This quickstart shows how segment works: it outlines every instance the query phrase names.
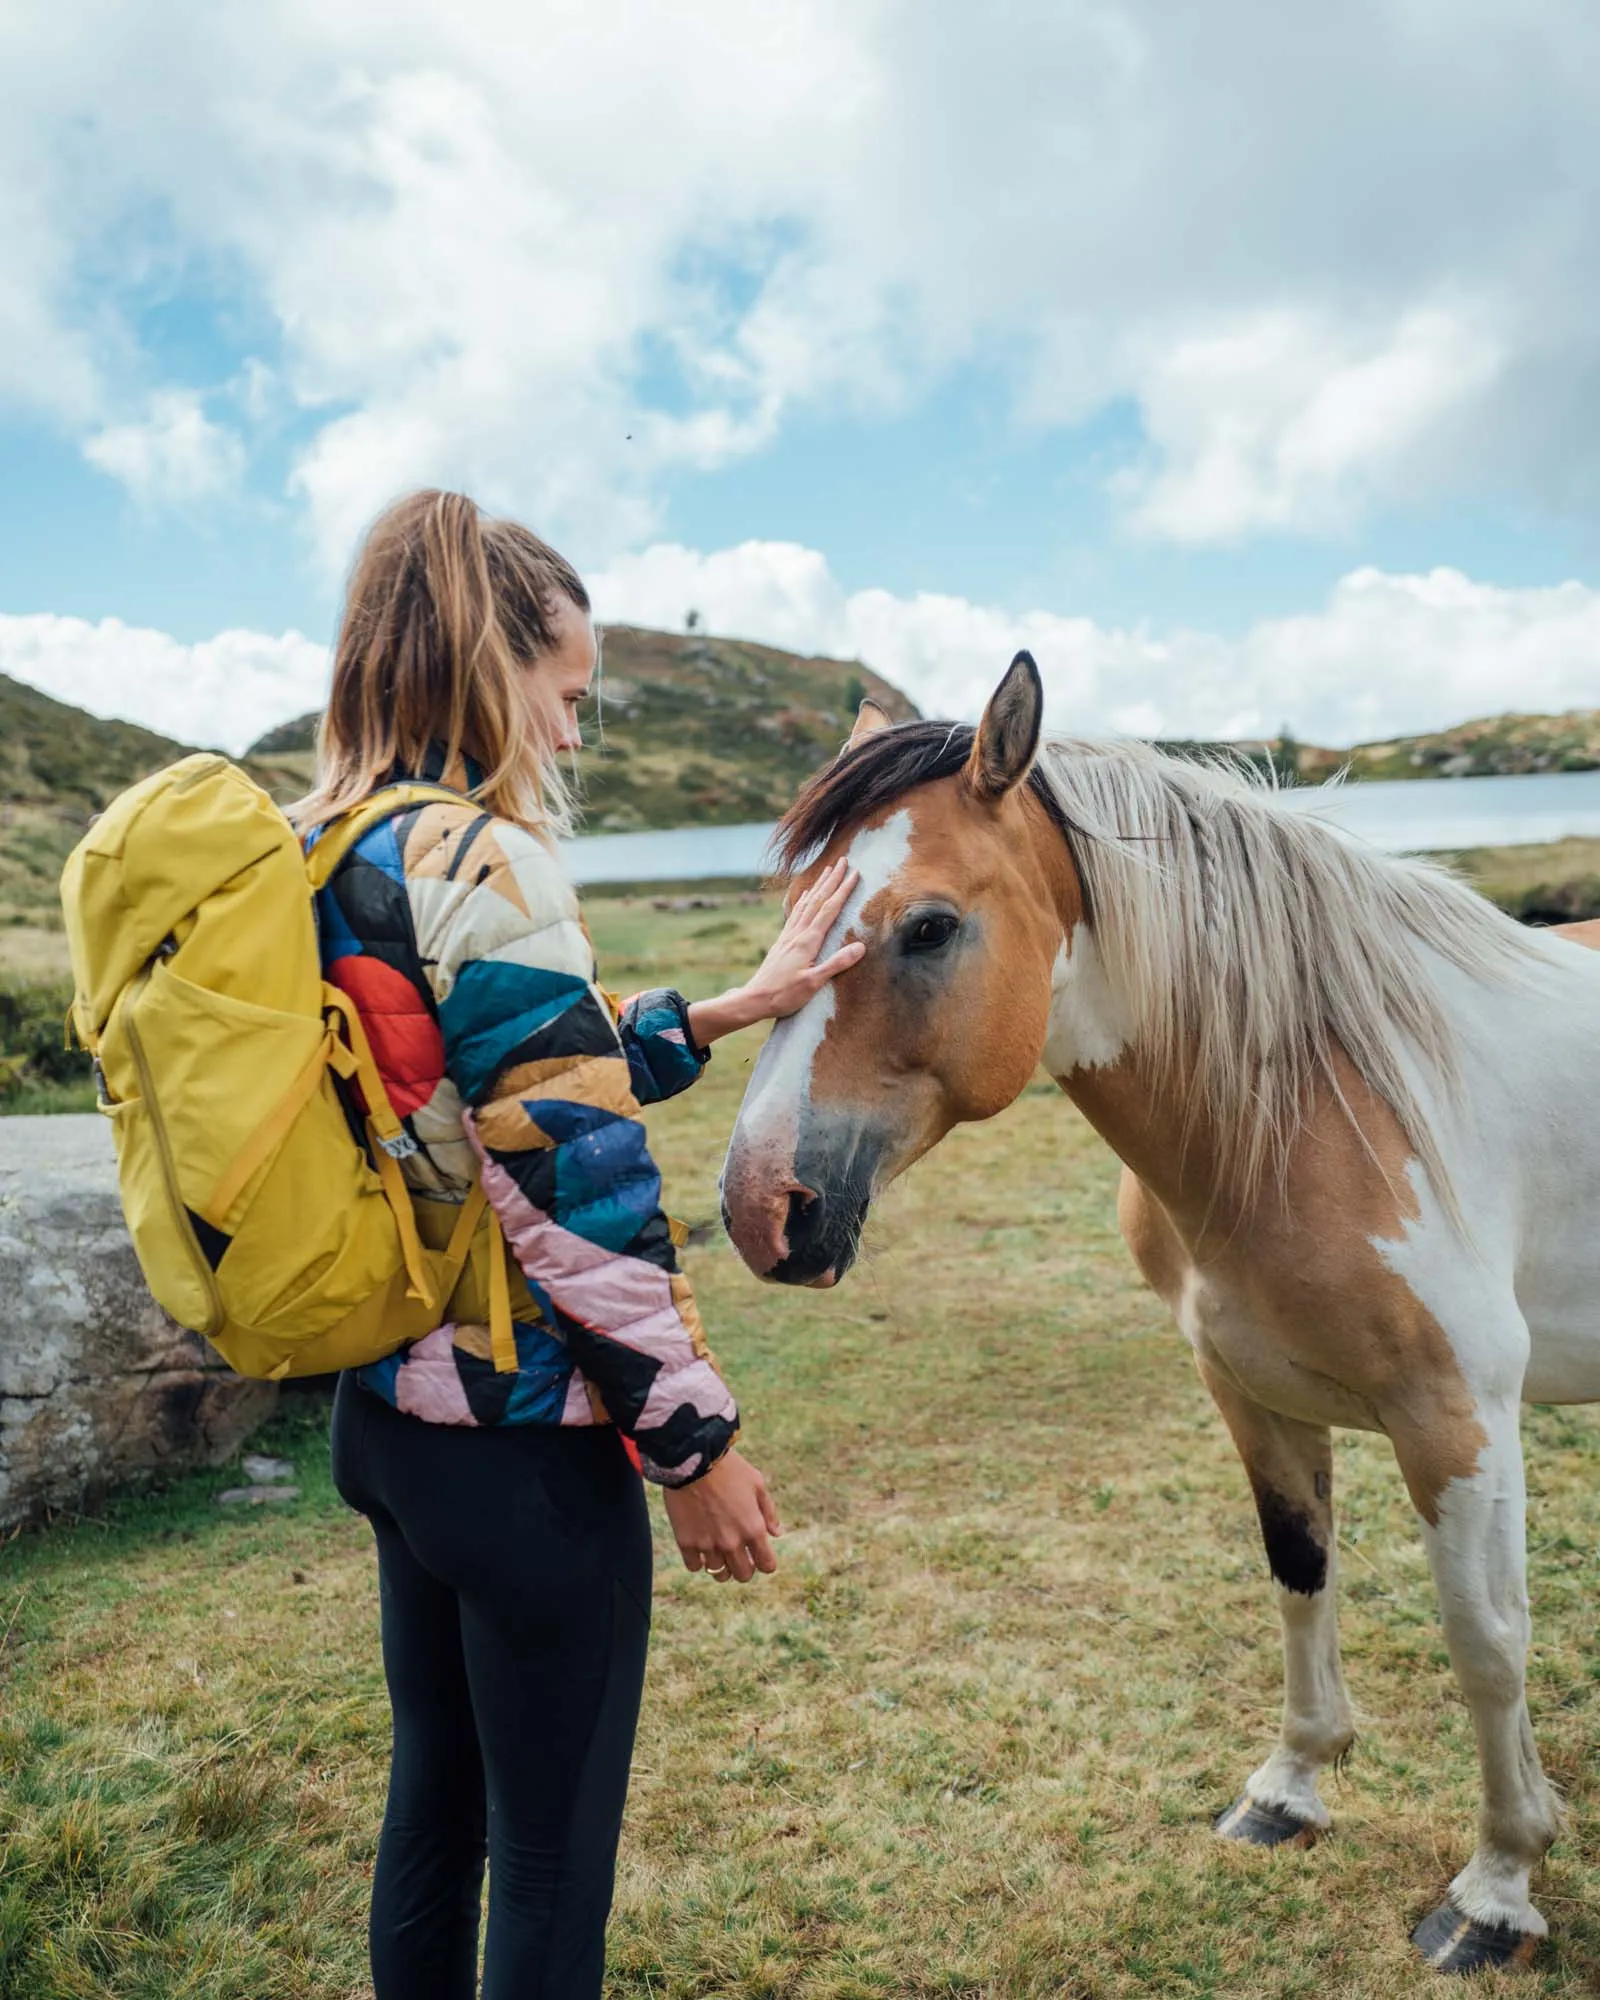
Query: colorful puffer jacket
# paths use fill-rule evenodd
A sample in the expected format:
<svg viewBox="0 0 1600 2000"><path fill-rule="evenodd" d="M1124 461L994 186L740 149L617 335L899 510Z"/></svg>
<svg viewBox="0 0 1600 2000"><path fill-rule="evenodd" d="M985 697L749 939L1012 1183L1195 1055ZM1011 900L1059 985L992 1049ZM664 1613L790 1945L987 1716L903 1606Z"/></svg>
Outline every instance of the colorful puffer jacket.
<svg viewBox="0 0 1600 2000"><path fill-rule="evenodd" d="M555 854L532 834L463 800L410 808L362 836L316 899L324 973L356 1001L394 1107L421 1149L402 1164L417 1194L459 1202L479 1173L532 1298L517 1311L517 1374L495 1372L483 1328L448 1325L358 1374L363 1387L421 1419L464 1425L615 1422L635 1446L647 1477L682 1485L710 1468L736 1435L738 1411L709 1354L688 1279L680 1272L639 1110L692 1084L706 1059L692 1044L683 997L665 989L640 995L616 1014L602 990L574 893Z"/></svg>

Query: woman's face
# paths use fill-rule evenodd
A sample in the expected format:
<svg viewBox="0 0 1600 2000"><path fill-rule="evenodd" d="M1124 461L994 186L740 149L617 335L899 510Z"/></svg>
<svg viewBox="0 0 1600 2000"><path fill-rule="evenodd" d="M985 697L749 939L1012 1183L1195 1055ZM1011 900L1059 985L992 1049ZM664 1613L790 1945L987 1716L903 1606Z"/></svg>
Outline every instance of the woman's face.
<svg viewBox="0 0 1600 2000"><path fill-rule="evenodd" d="M578 706L589 693L597 661L597 642L591 616L562 596L549 617L555 642L552 648L520 671L531 727L542 748L548 752L574 751L581 745Z"/></svg>

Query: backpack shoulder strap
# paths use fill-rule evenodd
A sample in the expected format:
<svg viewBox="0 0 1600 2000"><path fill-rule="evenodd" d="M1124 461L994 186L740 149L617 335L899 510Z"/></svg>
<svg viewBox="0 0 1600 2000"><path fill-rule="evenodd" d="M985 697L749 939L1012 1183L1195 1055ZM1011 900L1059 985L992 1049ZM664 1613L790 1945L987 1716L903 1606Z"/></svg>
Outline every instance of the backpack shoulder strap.
<svg viewBox="0 0 1600 2000"><path fill-rule="evenodd" d="M454 804L480 811L465 794L445 786L418 781L409 781L385 786L327 823L307 857L306 864L312 890L321 890L356 842L375 826L415 805L434 803Z"/></svg>
<svg viewBox="0 0 1600 2000"><path fill-rule="evenodd" d="M431 1296L410 1198L397 1162L414 1146L391 1107L355 1006L338 988L324 986L325 1010L330 1020L330 1061L343 1070L347 1061L362 1087L374 1139L373 1156L398 1225L413 1297ZM480 1180L470 1190L443 1256L443 1280L436 1304L444 1306L459 1279L480 1221L487 1215L490 1225L490 1323L492 1355L497 1372L514 1372L517 1358L505 1262L507 1247ZM414 805L432 803L473 805L459 790L423 782L407 782L384 787L328 824L306 859L311 889L323 888L341 861L366 831Z"/></svg>

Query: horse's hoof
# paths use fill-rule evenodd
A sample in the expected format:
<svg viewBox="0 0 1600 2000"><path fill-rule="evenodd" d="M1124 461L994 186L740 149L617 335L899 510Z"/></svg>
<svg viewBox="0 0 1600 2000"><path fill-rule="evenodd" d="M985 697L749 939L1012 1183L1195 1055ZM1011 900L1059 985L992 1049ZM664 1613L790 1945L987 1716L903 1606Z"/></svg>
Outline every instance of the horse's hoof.
<svg viewBox="0 0 1600 2000"><path fill-rule="evenodd" d="M1213 1830L1219 1837L1265 1847L1290 1845L1308 1849L1321 1838L1324 1830L1291 1814L1281 1807L1263 1805L1251 1799L1247 1792L1213 1822Z"/></svg>
<svg viewBox="0 0 1600 2000"><path fill-rule="evenodd" d="M1530 1966L1540 1941L1538 1934L1522 1932L1508 1925L1481 1923L1462 1914L1448 1898L1418 1924L1411 1935L1414 1946L1431 1967L1448 1974L1468 1974L1492 1968L1524 1969Z"/></svg>

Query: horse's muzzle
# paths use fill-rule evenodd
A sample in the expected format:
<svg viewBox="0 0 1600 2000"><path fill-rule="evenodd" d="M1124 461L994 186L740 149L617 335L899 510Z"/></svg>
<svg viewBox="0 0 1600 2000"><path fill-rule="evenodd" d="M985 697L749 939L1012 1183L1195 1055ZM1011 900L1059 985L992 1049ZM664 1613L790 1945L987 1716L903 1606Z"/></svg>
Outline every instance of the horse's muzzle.
<svg viewBox="0 0 1600 2000"><path fill-rule="evenodd" d="M730 1237L753 1273L772 1282L825 1288L839 1282L854 1262L886 1145L882 1134L837 1114L808 1118L792 1163L742 1157L737 1136L723 1176L722 1213Z"/></svg>

